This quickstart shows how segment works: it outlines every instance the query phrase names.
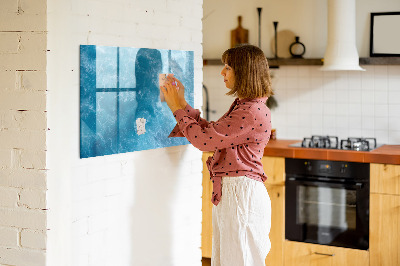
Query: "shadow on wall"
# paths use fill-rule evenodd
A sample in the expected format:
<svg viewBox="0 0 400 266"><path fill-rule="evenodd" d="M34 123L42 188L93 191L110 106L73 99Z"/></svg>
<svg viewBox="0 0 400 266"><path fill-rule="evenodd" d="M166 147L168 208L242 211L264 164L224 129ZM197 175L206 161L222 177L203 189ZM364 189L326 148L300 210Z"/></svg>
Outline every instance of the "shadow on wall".
<svg viewBox="0 0 400 266"><path fill-rule="evenodd" d="M133 204L130 210L131 228L132 254L131 265L173 265L174 255L174 230L179 229L175 226L173 217L178 190L179 167L181 152L174 153L166 149L158 149L150 151L141 152L144 156L137 157L134 162L135 169L134 174L135 183L133 195Z"/></svg>

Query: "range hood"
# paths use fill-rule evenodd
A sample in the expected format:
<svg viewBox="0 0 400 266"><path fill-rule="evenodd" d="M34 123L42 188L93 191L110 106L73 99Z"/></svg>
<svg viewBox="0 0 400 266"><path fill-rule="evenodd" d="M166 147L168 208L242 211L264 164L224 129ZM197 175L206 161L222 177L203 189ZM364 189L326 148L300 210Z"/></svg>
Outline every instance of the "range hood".
<svg viewBox="0 0 400 266"><path fill-rule="evenodd" d="M328 42L324 57L323 65L319 70L326 71L334 71L347 70L366 71L359 66L359 57L356 46L356 21L355 17L356 13L355 6L356 8L355 0L328 0Z"/></svg>

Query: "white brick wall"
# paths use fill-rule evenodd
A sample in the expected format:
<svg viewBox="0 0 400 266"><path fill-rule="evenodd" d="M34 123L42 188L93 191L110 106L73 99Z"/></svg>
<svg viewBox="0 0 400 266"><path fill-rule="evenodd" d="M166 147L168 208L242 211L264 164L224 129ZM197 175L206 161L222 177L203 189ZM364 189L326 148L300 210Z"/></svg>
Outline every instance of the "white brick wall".
<svg viewBox="0 0 400 266"><path fill-rule="evenodd" d="M42 250L46 249L46 232L44 231L35 230L23 229L21 232L21 246L26 248L37 249L42 249Z"/></svg>
<svg viewBox="0 0 400 266"><path fill-rule="evenodd" d="M32 2L24 1L5 0L0 3L0 130L0 265L45 265L47 217L46 208L46 125L46 44L47 40L46 27L46 1L42 0Z"/></svg>
<svg viewBox="0 0 400 266"><path fill-rule="evenodd" d="M79 44L89 44L189 50L195 51L195 107L201 106L202 60L202 0L105 1L83 0L57 1L26 1L4 0L0 6L0 112L0 265L9 265L200 265L201 179L201 153L190 146L184 146L83 160L79 160Z"/></svg>
<svg viewBox="0 0 400 266"><path fill-rule="evenodd" d="M47 264L60 266L81 265L158 265L201 265L201 159L201 153L189 145L79 160L79 44L85 44L145 48L193 50L195 58L195 107L201 106L202 64L202 0L151 0L145 1L123 0L69 0L69 1L48 1L48 64L47 68L48 106L47 158L48 178L48 215Z"/></svg>
<svg viewBox="0 0 400 266"><path fill-rule="evenodd" d="M15 228L10 228L0 227L0 247L13 247L17 248L19 244L19 230Z"/></svg>

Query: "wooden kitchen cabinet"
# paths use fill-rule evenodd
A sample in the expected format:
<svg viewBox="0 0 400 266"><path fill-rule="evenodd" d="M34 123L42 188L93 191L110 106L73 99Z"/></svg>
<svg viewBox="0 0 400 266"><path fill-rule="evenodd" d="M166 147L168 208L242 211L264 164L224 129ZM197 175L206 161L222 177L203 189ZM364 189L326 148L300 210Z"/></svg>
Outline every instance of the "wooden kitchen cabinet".
<svg viewBox="0 0 400 266"><path fill-rule="evenodd" d="M281 157L278 157L264 156L261 161L262 162L264 171L268 178L265 182L265 184L274 185L285 185L285 158Z"/></svg>
<svg viewBox="0 0 400 266"><path fill-rule="evenodd" d="M266 266L270 266L283 265L284 236L285 234L285 187L284 188L285 180L285 158L281 157L274 157L264 156L262 159L263 168L268 178L265 183L271 202L271 230L269 235L271 243L271 249L266 259Z"/></svg>
<svg viewBox="0 0 400 266"><path fill-rule="evenodd" d="M370 254L371 266L385 266L400 265L400 196L396 195L391 195L377 194L373 193L370 198Z"/></svg>
<svg viewBox="0 0 400 266"><path fill-rule="evenodd" d="M272 216L270 238L272 247L266 259L266 266L272 266L283 265L284 235L284 183L285 179L284 168L285 159L282 157L263 157L262 161L266 175L269 177L265 183L266 187L271 200L272 210ZM203 155L203 183L202 206L202 257L210 258L212 254L212 205L211 201L212 189L212 185L207 167L206 162L209 156L213 156L211 152L205 152Z"/></svg>
<svg viewBox="0 0 400 266"><path fill-rule="evenodd" d="M202 197L202 228L201 241L202 257L211 258L212 252L212 207L213 205L211 201L212 191L212 183L210 180L210 175L206 163L208 157L214 154L210 152L204 152L202 156L203 166L203 177L202 184L203 188Z"/></svg>
<svg viewBox="0 0 400 266"><path fill-rule="evenodd" d="M382 164L378 164L370 163L370 189L371 193L378 193L396 195L400 195L400 165Z"/></svg>
<svg viewBox="0 0 400 266"><path fill-rule="evenodd" d="M268 254L266 258L266 266L270 266L283 265L284 236L285 234L285 224L284 220L285 216L284 209L285 211L285 204L284 200L285 196L285 187L283 186L271 185L265 184L271 201L271 228L269 236L271 243L271 249Z"/></svg>
<svg viewBox="0 0 400 266"><path fill-rule="evenodd" d="M368 251L345 248L313 244L290 241L286 240L284 244L285 248L284 249L285 254L284 265L287 266L355 266L364 266L369 265L369 255Z"/></svg>
<svg viewBox="0 0 400 266"><path fill-rule="evenodd" d="M371 182L370 209L370 266L383 266L400 265L400 183L400 165L378 164L370 164L371 172L370 176Z"/></svg>

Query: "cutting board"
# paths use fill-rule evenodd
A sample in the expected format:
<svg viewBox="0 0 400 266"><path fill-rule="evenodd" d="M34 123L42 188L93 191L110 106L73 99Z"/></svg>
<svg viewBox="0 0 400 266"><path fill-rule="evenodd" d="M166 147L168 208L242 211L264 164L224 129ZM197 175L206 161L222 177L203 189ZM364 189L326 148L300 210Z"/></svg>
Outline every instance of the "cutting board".
<svg viewBox="0 0 400 266"><path fill-rule="evenodd" d="M249 37L249 31L241 26L242 17L240 16L238 16L238 27L235 29L231 31L231 48L235 47L239 44L241 44L248 43Z"/></svg>

